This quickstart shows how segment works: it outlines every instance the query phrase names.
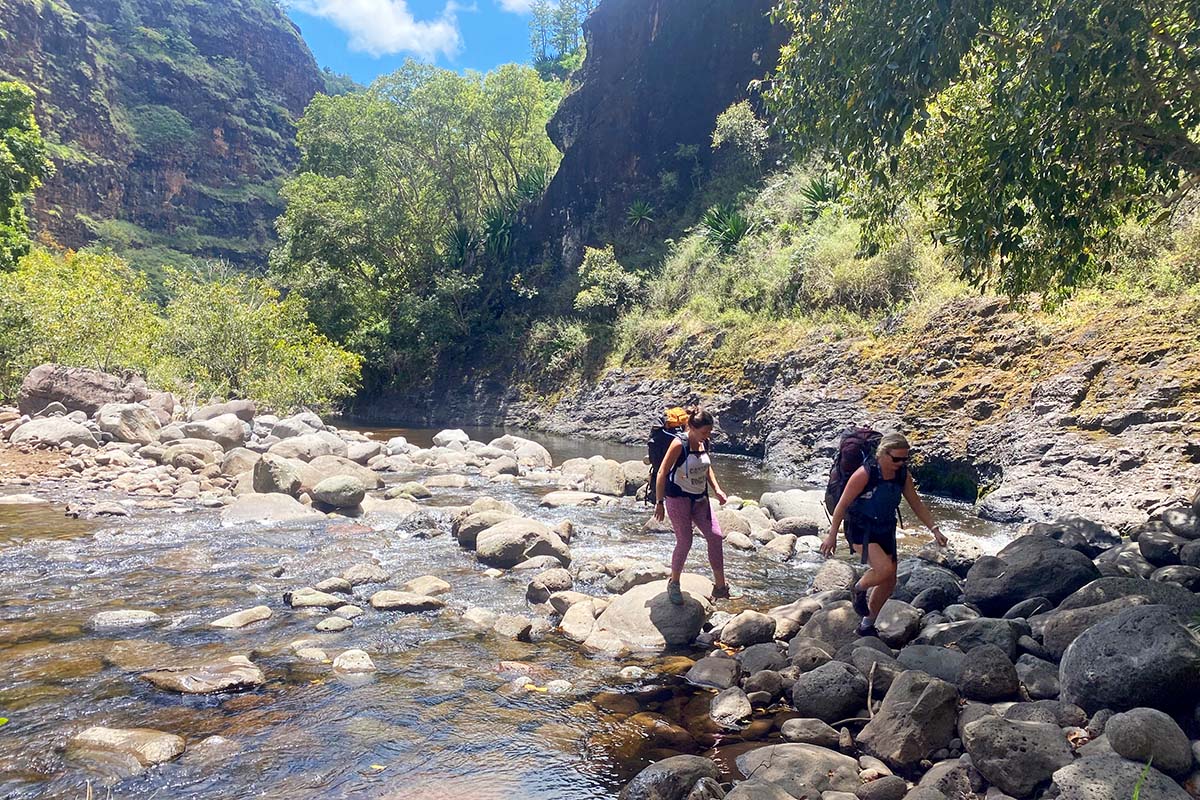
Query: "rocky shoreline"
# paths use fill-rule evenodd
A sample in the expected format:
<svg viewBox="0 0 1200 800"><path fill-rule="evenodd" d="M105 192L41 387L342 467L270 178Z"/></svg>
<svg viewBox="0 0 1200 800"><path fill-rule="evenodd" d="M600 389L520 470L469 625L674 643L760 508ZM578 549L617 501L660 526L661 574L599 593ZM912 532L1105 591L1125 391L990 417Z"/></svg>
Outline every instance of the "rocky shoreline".
<svg viewBox="0 0 1200 800"><path fill-rule="evenodd" d="M823 519L814 493L791 490L733 502L719 512L730 545L765 559L820 562L809 594L770 609L714 610L708 579L686 574L684 606L671 606L665 594L665 566L636 557L597 562L574 558L571 522L549 524L485 494L467 506L423 507L431 487L464 485L469 474L496 486L521 482L550 488L539 500L547 509L631 504L646 476L642 464L578 458L557 466L541 445L510 435L482 444L458 430L445 430L428 449L332 428L309 412L280 419L238 401L185 410L172 399L100 374L39 367L26 394L42 407L0 412L7 451L61 452L61 463L26 476L30 484L55 476L71 488L70 514L123 515L155 508L214 509L225 526L241 527L345 518L367 525L417 530L469 555L485 570L526 585L524 612L508 614L454 602L452 584L433 574L395 583L376 563L356 564L311 585L291 585L283 595L285 613L312 616L314 635L291 642L290 658L365 677L377 668L369 646L330 651L322 635L351 631L365 614L451 614L491 636L533 642L556 638L620 664L627 689L593 696L591 702L620 716L625 734L593 743L652 763L622 790L624 800L784 799L947 800L961 797L1126 800L1140 782L1143 798L1200 798L1200 640L1193 629L1200 606L1200 494L1155 510L1148 520L1121 529L1075 516L1031 526L993 557L956 538L949 549L926 548L900 562L898 589L879 617L877 637L859 638L849 593L859 567L843 561L821 562L815 551ZM75 731L66 747L75 758L120 759L129 775L193 752L226 747L227 742L189 742L167 731L94 725ZM269 678L252 658L235 653L188 663L146 665L135 677L162 692L219 695L260 688ZM88 624L95 630L148 630L158 622L153 611L126 607L100 612ZM507 691L571 695L573 686L510 664ZM251 629L279 611L266 601L208 621L215 629ZM383 475L421 476L384 487ZM4 502L35 502L38 497L6 495Z"/></svg>
<svg viewBox="0 0 1200 800"><path fill-rule="evenodd" d="M649 359L667 354L665 364L654 368L613 368L576 387L549 386L524 393L500 377L450 379L420 394L399 392L361 400L353 410L364 419L433 427L446 424L509 425L553 433L641 443L666 403L702 402L717 415L720 443L727 451L755 455L785 474L821 481L842 430L860 423L905 431L917 447L914 471L924 490L977 504L981 517L1002 522L1049 521L1066 512L1114 525L1137 525L1161 505L1181 502L1200 481L1200 358L1195 321L1182 322L1171 314L1131 321L1118 309L1051 330L999 297L949 301L921 324L889 319L873 336L847 338L819 332L801 349L764 361L749 360L732 375L708 370L709 354L720 346L722 333L689 335L683 344L662 342Z"/></svg>

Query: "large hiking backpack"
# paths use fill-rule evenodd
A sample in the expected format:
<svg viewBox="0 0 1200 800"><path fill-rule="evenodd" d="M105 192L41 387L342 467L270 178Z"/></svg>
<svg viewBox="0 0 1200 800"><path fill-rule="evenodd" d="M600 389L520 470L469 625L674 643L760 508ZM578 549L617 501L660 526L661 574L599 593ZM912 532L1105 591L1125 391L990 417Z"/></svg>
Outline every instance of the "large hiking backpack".
<svg viewBox="0 0 1200 800"><path fill-rule="evenodd" d="M663 424L651 429L647 444L648 455L647 460L650 466L649 483L646 495L647 502L653 503L657 502L656 493L657 478L667 452L672 442L686 438L686 413L681 409L671 409L664 414Z"/></svg>
<svg viewBox="0 0 1200 800"><path fill-rule="evenodd" d="M825 493L825 505L829 513L833 514L849 479L869 459L874 458L876 449L882 437L881 433L868 427L861 427L848 430L843 433L830 472Z"/></svg>

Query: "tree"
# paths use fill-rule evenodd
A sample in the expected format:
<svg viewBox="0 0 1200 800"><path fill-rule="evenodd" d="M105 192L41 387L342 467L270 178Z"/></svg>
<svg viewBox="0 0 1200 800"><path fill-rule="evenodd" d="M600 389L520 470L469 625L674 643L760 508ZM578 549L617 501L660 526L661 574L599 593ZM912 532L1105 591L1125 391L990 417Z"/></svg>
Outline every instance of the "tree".
<svg viewBox="0 0 1200 800"><path fill-rule="evenodd" d="M17 82L0 82L0 270L11 270L30 249L28 221L24 205L27 199L54 170L33 112L35 96L29 88Z"/></svg>
<svg viewBox="0 0 1200 800"><path fill-rule="evenodd" d="M411 61L360 94L314 98L299 125L300 172L282 189L287 208L279 223L282 243L273 258L274 267L292 289L310 299L314 320L321 331L365 358L383 380L398 372L426 372L441 353L463 352L473 346L472 334L522 300L508 256L515 204L539 194L559 157L544 130L557 98L531 68L509 64L487 74L454 72Z"/></svg>
<svg viewBox="0 0 1200 800"><path fill-rule="evenodd" d="M597 0L535 0L531 4L530 37L532 62L537 71L546 79L563 80L582 64L585 47L581 25L596 6Z"/></svg>
<svg viewBox="0 0 1200 800"><path fill-rule="evenodd" d="M1011 294L1066 291L1105 266L1116 227L1125 217L1144 218L1171 210L1200 177L1200 6L1193 0L962 0L782 0L775 13L793 31L768 92L775 120L801 152L822 154L865 182L876 227L905 198L928 196L934 200L939 238L961 249L965 277Z"/></svg>
<svg viewBox="0 0 1200 800"><path fill-rule="evenodd" d="M636 302L642 291L642 281L637 274L626 270L616 259L614 248L610 245L603 249L586 248L584 258L579 270L580 290L574 302L576 310L602 321L612 321L623 309Z"/></svg>

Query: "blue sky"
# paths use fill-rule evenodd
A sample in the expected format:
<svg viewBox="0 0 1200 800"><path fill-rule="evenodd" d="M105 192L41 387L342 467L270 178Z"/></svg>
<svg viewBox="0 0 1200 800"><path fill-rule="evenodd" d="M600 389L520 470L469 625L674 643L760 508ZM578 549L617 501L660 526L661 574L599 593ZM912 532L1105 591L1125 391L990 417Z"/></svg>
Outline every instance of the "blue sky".
<svg viewBox="0 0 1200 800"><path fill-rule="evenodd" d="M408 56L460 71L470 69L485 71L501 63L528 61L528 0L283 0L291 17L300 27L319 64L350 76L366 85L378 76L395 70Z"/></svg>

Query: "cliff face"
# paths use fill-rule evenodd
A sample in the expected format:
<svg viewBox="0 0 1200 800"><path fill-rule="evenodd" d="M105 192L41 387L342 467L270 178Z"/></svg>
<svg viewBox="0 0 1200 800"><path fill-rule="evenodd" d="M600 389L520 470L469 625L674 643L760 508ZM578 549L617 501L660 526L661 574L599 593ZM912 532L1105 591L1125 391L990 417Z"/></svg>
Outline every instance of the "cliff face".
<svg viewBox="0 0 1200 800"><path fill-rule="evenodd" d="M164 248L251 265L262 261L273 235L273 221L281 209L276 190L281 179L295 162L294 121L323 84L321 73L295 27L271 0L223 0L216 2L165 0L0 0L0 76L24 81L38 92L38 118L53 147L58 173L37 194L35 212L38 228L65 246L79 247L98 238L121 249Z"/></svg>
<svg viewBox="0 0 1200 800"><path fill-rule="evenodd" d="M551 242L568 266L579 262L582 243L597 246L607 243L606 235L625 223L626 210L634 200L647 198L661 186L665 175L673 175L686 186L689 172L707 165L715 118L730 105L747 98L749 82L766 76L776 63L785 33L767 18L774 0L710 0L700 5L692 0L603 0L584 24L588 55L581 70L571 79L579 87L564 99L548 130L563 155L563 160L534 219L534 239Z"/></svg>

